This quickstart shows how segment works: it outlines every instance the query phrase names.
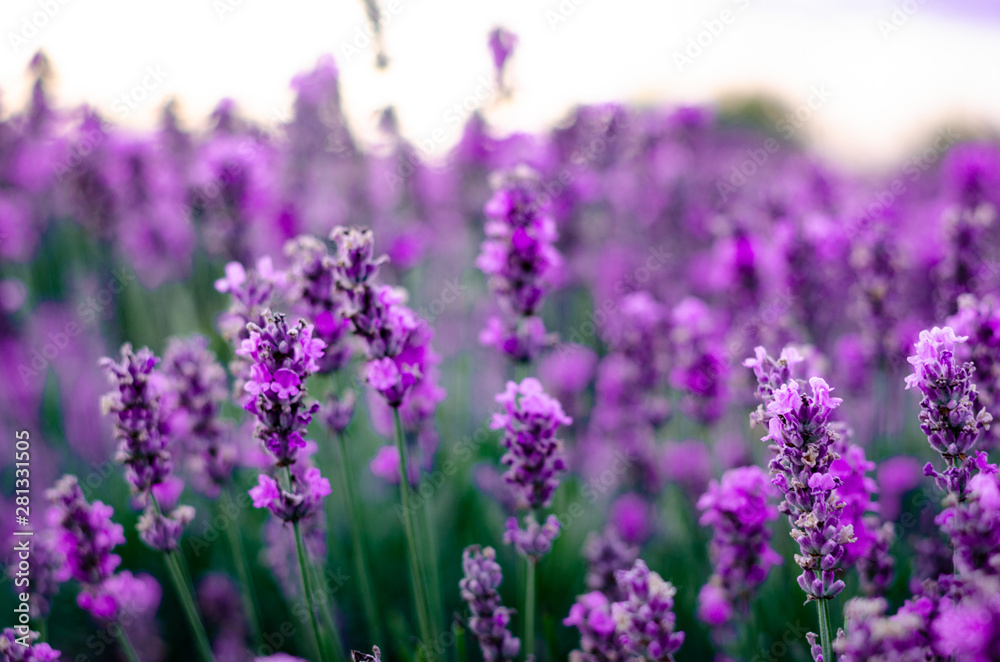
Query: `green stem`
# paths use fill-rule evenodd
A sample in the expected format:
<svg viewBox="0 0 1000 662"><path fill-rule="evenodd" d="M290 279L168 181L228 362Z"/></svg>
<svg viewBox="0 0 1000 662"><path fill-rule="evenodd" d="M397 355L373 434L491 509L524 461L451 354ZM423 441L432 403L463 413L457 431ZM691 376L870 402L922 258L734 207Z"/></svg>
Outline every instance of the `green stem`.
<svg viewBox="0 0 1000 662"><path fill-rule="evenodd" d="M419 628L425 654L429 660L432 656L429 651L433 641L427 611L426 592L423 585L423 576L420 565L411 510L409 504L409 482L407 466L407 459L403 429L398 407L393 407L396 441L399 457L400 485L401 504L408 549L408 556L412 587Z"/></svg>
<svg viewBox="0 0 1000 662"><path fill-rule="evenodd" d="M438 559L437 547L433 533L436 529L434 522L433 504L428 500L424 505L424 535L426 547L425 562L428 572L427 580L430 586L428 591L428 595L433 611L430 615L434 632L441 632L443 628L442 615L443 609L440 586L440 576L438 568Z"/></svg>
<svg viewBox="0 0 1000 662"><path fill-rule="evenodd" d="M824 662L834 662L832 651L831 638L831 625L828 600L824 599L818 599L817 605L820 628L820 636Z"/></svg>
<svg viewBox="0 0 1000 662"><path fill-rule="evenodd" d="M119 644L119 647L126 658L127 662L139 662L139 659L123 626L119 621L116 634L116 638Z"/></svg>
<svg viewBox="0 0 1000 662"><path fill-rule="evenodd" d="M178 559L179 551L173 550L164 554L168 570L195 639L196 646L201 657L207 662L212 662L214 658L210 644L199 615L197 609L190 586L186 579Z"/></svg>
<svg viewBox="0 0 1000 662"><path fill-rule="evenodd" d="M344 662L344 649L336 622L332 614L330 602L324 589L324 595L315 595L327 629L320 632L324 635L323 644L327 650L333 649L333 658L338 662ZM309 562L310 579L316 593L316 586L322 585L325 580L320 568Z"/></svg>
<svg viewBox="0 0 1000 662"><path fill-rule="evenodd" d="M534 655L534 626L536 567L536 560L529 558L527 560L527 581L525 599L525 631L524 635L525 647L525 653L529 658Z"/></svg>
<svg viewBox="0 0 1000 662"><path fill-rule="evenodd" d="M316 616L316 604L313 594L312 586L307 565L306 551L300 525L297 520L293 525L299 571L306 599L307 607L309 614L313 643L320 660L328 662L327 652L321 645L321 638L319 625Z"/></svg>
<svg viewBox="0 0 1000 662"><path fill-rule="evenodd" d="M383 641L381 628L373 586L361 525L364 520L361 515L353 483L352 472L349 466L345 439L343 434L336 434L340 450L343 479L347 495L349 522L352 536L356 570L361 582L363 605L368 623L369 634L375 642Z"/></svg>
<svg viewBox="0 0 1000 662"><path fill-rule="evenodd" d="M245 550L240 533L237 529L237 522L234 518L226 527L230 546L240 584L243 606L250 629L255 650L260 650L262 642L259 616L255 605L252 578L250 574ZM231 486L227 486L224 492L228 504L234 507L233 512L236 512L234 499L232 495Z"/></svg>

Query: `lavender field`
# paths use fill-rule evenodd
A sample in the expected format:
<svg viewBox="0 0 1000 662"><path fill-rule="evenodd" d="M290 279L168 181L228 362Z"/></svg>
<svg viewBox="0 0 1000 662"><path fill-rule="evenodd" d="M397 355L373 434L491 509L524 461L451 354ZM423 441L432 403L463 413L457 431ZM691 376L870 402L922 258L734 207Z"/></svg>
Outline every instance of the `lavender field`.
<svg viewBox="0 0 1000 662"><path fill-rule="evenodd" d="M92 108L62 104L52 89L56 68L41 52L31 62L29 103L3 107L0 122L0 520L5 564L0 661L496 661L1000 661L1000 376L1000 142L961 126L942 126L892 171L865 175L823 160L795 131L813 106L785 107L763 96L717 105L584 104L546 131L509 133L492 127L483 108L468 112L458 144L439 157L404 136L391 106L377 118L378 144L359 139L344 112L338 62L327 56L290 81L295 100L287 122L261 124L226 99L197 127L185 126L168 104L156 128L130 129ZM500 96L517 95L504 74L518 37L500 28L486 39Z"/></svg>

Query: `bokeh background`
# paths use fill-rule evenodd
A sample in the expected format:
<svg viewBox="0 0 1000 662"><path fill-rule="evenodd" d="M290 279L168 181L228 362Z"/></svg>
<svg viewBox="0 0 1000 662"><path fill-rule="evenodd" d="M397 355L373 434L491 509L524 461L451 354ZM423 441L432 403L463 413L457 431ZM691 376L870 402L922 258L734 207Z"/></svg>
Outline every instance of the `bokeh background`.
<svg viewBox="0 0 1000 662"><path fill-rule="evenodd" d="M993 2L752 0L740 2L394 0L382 3L384 68L362 2L231 0L4 0L0 9L0 119L4 120L0 182L0 339L8 368L28 366L69 323L83 330L27 377L17 371L0 389L4 498L10 496L13 429L37 432L35 496L63 472L78 473L92 497L113 504L128 538L122 567L151 572L165 584L163 603L143 640L148 659L189 660L191 642L158 557L138 541L126 483L108 460L114 450L109 422L98 407L107 383L96 362L126 341L162 352L170 335L205 334L223 363L233 356L215 325L228 300L212 288L228 259L250 263L268 253L284 266L280 245L298 231L324 235L334 223L374 225L377 247L393 258L382 278L410 289L411 303L437 330L446 398L434 419L441 462L467 442L476 449L420 513L439 534L429 541L447 614L463 609L457 594L460 549L474 541L499 547L506 605L520 605L523 579L517 557L499 541L507 510L496 474L500 448L486 422L509 367L477 341L492 300L476 266L490 172L526 159L551 178L567 167L573 184L557 198L556 213L567 261L543 314L549 329L591 349L548 364L543 372L577 421L567 433L576 472L559 491L556 513L581 503L540 577L540 623L551 660L562 659L579 639L561 623L587 572L579 548L616 511L651 565L678 584L679 627L689 633L680 660L707 660L713 653L711 634L694 616L698 588L711 571L694 505L708 478L747 458L764 463L759 431L746 428L755 386L740 364L758 342L811 341L835 361L826 364L871 460L904 459L885 468L894 517L912 516L909 533L926 533L928 501L909 477L930 454L916 426L915 401L900 393L906 354L918 330L955 312L954 292L995 293L1000 280L993 251L975 253L977 280L964 291L949 278L957 256L942 211L982 182L997 182L995 132L1000 120L1000 8ZM676 379L727 381L721 415L678 415L657 429L654 490L636 465L607 485L600 476L613 456L591 433L598 360L627 353L614 338L625 296L638 290L650 290L664 319L701 318L698 304L681 305L690 293L706 301L705 327L663 343L686 354L681 377L657 375L678 411L687 405ZM348 460L358 473L392 659L407 659L408 597L395 490L367 469L385 437L360 396ZM786 560L760 593L763 638L796 640L778 658L809 659L799 631L814 622L794 585L791 542L780 521L774 544ZM240 519L267 631L277 637L288 620L287 592L267 555L266 514L246 508ZM336 486L328 506L330 583L352 645L365 647L358 594L337 573L351 570L346 518ZM77 660L117 658L66 586L53 601L48 640ZM233 570L218 541L217 502L188 493L199 512L185 548L196 577ZM718 188L768 139L780 140L778 155L731 198ZM507 91L497 90L486 35L499 24L520 38L505 74ZM231 208L219 203L229 159L254 193ZM891 600L907 597L913 547L901 546ZM895 301L888 332L865 304L885 294L885 277ZM339 459L323 429L314 430L325 475L337 475ZM884 222L901 261L882 274L879 260ZM969 139L987 146L967 151L942 168L949 146ZM302 625L278 647L302 655L307 646ZM997 239L996 223L975 237L988 249ZM593 311L610 302L612 322L596 321ZM210 625L213 636L225 630L224 608ZM720 365L703 370L696 362L715 352ZM626 488L641 495L638 505L619 500ZM94 144L101 117L114 124ZM997 202L994 186L974 203ZM237 421L243 412L230 404L224 416ZM2 591L0 614L14 599Z"/></svg>

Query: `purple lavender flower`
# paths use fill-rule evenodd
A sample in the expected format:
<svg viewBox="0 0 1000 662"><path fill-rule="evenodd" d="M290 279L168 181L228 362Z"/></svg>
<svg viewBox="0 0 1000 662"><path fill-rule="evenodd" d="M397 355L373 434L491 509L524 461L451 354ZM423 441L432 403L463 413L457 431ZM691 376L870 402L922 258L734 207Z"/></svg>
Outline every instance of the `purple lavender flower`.
<svg viewBox="0 0 1000 662"><path fill-rule="evenodd" d="M841 482L836 491L836 497L845 503L841 515L841 522L852 525L856 541L846 544L843 562L844 567L854 565L856 561L869 555L875 544L877 521L866 517L868 513L873 512L876 508L873 498L878 489L874 480L868 475L875 467L875 463L867 460L863 448L853 444L842 444L840 450L841 457L830 464L830 473Z"/></svg>
<svg viewBox="0 0 1000 662"><path fill-rule="evenodd" d="M631 654L653 662L672 662L674 653L683 645L685 634L676 630L676 616L673 611L676 590L670 582L664 581L658 573L650 571L646 563L639 558L630 569L616 572L617 583L627 598L612 604L611 610L616 626L616 632L619 645Z"/></svg>
<svg viewBox="0 0 1000 662"><path fill-rule="evenodd" d="M710 552L715 571L707 586L713 587L699 595L702 618L712 625L720 625L729 618L718 619L728 610L718 608L724 603L729 605L728 611L738 610L745 618L754 593L767 577L771 567L782 563L782 559L769 545L771 534L767 523L778 518L777 510L768 502L776 493L763 470L755 465L728 470L719 482L712 481L707 492L700 498L697 505L703 513L699 521L701 525L715 527Z"/></svg>
<svg viewBox="0 0 1000 662"><path fill-rule="evenodd" d="M965 582L963 595L942 599L940 606L940 612L931 626L934 640L934 648L940 655L964 662L991 662L997 659L997 653L1000 649L1000 578L993 574L976 573L973 581Z"/></svg>
<svg viewBox="0 0 1000 662"><path fill-rule="evenodd" d="M616 571L629 569L638 557L639 549L626 543L614 528L609 526L601 535L590 533L583 549L583 554L588 564L588 571L586 577L586 584L589 589L603 593L611 601L623 600L625 596L619 589L615 576Z"/></svg>
<svg viewBox="0 0 1000 662"><path fill-rule="evenodd" d="M969 480L965 501L951 503L934 521L951 540L954 551L955 570L963 574L977 571L1000 572L1000 480L997 466L986 462L986 453L978 452L975 457L979 472Z"/></svg>
<svg viewBox="0 0 1000 662"><path fill-rule="evenodd" d="M381 652L378 646L373 646L372 654L369 654L354 650L351 651L351 662L381 662Z"/></svg>
<svg viewBox="0 0 1000 662"><path fill-rule="evenodd" d="M327 402L321 405L320 416L325 425L336 435L343 434L349 425L354 413L356 398L354 391L348 390L339 396L332 391L328 394Z"/></svg>
<svg viewBox="0 0 1000 662"><path fill-rule="evenodd" d="M535 317L552 283L553 272L561 265L561 257L554 246L557 235L554 222L548 210L548 195L541 190L538 174L525 166L497 176L494 195L486 204L486 237L476 264L488 278L490 288L500 307L501 317L491 319L487 328L491 331L481 338L504 352L511 360L525 362L533 360L548 343L541 321Z"/></svg>
<svg viewBox="0 0 1000 662"><path fill-rule="evenodd" d="M112 575L121 562L121 557L111 552L115 546L126 543L122 526L112 522L113 509L99 501L88 504L75 476L67 475L62 477L46 495L55 508L50 516L52 525L57 526L57 551L64 556L72 578L86 586L97 586Z"/></svg>
<svg viewBox="0 0 1000 662"><path fill-rule="evenodd" d="M285 273L275 270L270 257L265 256L258 260L255 267L248 271L240 262L229 262L225 268L225 276L215 281L214 287L217 291L230 295L230 308L218 318L217 325L221 335L238 349L241 342L249 337L248 324L252 322L260 326L265 325L264 313L271 307L287 285L287 277ZM241 405L249 397L245 390L245 383L250 380L250 359L236 355L229 366L234 378L234 397Z"/></svg>
<svg viewBox="0 0 1000 662"><path fill-rule="evenodd" d="M670 374L671 385L683 393L682 406L688 415L705 424L712 424L721 417L728 402L727 382L729 375L729 367L723 352L722 328L709 308L703 301L694 297L685 297L672 311L673 326L671 336L674 352L674 366Z"/></svg>
<svg viewBox="0 0 1000 662"><path fill-rule="evenodd" d="M135 493L143 504L147 503L152 486L163 482L172 472L171 456L167 448L167 437L162 418L161 399L164 387L161 377L153 371L159 359L146 347L133 353L131 344L127 343L121 347L122 362L118 364L110 358L101 359L100 364L106 371L114 388L102 399L102 408L105 414L115 414L115 435L118 445L116 460L126 465L126 477Z"/></svg>
<svg viewBox="0 0 1000 662"><path fill-rule="evenodd" d="M528 509L544 508L550 504L560 476L567 468L562 442L554 436L559 425L568 425L573 422L563 411L559 402L545 393L537 379L527 377L519 384L509 380L505 392L496 396L495 401L504 406L504 412L494 413L490 428L504 430L502 442L507 451L501 461L508 467L504 480L521 493L521 500Z"/></svg>
<svg viewBox="0 0 1000 662"><path fill-rule="evenodd" d="M616 639L616 624L611 612L611 603L606 595L598 590L578 596L567 617L562 620L565 627L576 627L580 633L580 649L572 651L569 658L572 662L615 662L626 659Z"/></svg>
<svg viewBox="0 0 1000 662"><path fill-rule="evenodd" d="M503 539L505 543L513 545L517 552L532 561L536 561L550 551L553 543L559 534L561 525L557 517L550 515L543 524L539 524L533 515L529 515L525 518L523 530L516 517L511 517L507 520Z"/></svg>
<svg viewBox="0 0 1000 662"><path fill-rule="evenodd" d="M248 324L249 336L242 343L236 354L251 359L250 379L244 388L251 396L244 408L258 418L255 435L273 457L277 467L284 467L294 463L298 450L305 447L304 432L319 408L319 403L306 401L305 380L318 370L324 347L323 341L313 338L313 326L300 320L295 326L289 326L283 314L273 314L269 311L265 314L266 324L262 327L252 323Z"/></svg>
<svg viewBox="0 0 1000 662"><path fill-rule="evenodd" d="M237 460L237 450L229 438L226 428L219 418L222 405L228 394L226 373L208 347L208 339L201 336L194 336L187 339L171 338L164 355L163 369L168 386L164 407L171 438L180 445L186 456L186 466L200 488L209 496L217 496L221 488L230 482Z"/></svg>
<svg viewBox="0 0 1000 662"><path fill-rule="evenodd" d="M310 235L302 235L286 243L284 252L293 260L288 272L288 296L296 310L314 324L316 336L326 344L326 349L318 372L325 373L340 369L350 361L351 353L346 341L349 335L350 324L344 315L345 294L337 286L336 261L322 242Z"/></svg>
<svg viewBox="0 0 1000 662"><path fill-rule="evenodd" d="M974 461L971 453L982 432L989 429L992 416L983 408L977 410L978 391L971 378L976 368L970 362L959 364L955 354L957 345L968 340L963 336L956 336L951 327L936 328L921 331L916 347L916 354L907 359L914 367L914 373L906 377L906 388L918 387L922 393L920 417L921 428L932 448L940 454L948 466L944 472L937 472L929 462L925 468L925 475L933 476L938 487L959 501L965 499Z"/></svg>
<svg viewBox="0 0 1000 662"><path fill-rule="evenodd" d="M332 491L328 479L322 477L318 468L310 467L303 470L292 472L290 490L279 487L277 481L263 473L258 476L258 486L250 489L249 493L256 508L268 508L276 517L286 522L296 522L309 517L320 509L324 499ZM295 465L297 469L304 464L300 462Z"/></svg>
<svg viewBox="0 0 1000 662"><path fill-rule="evenodd" d="M463 553L463 565L464 577L459 583L462 599L468 604L471 614L469 621L469 629L478 640L485 662L496 662L512 660L518 655L520 648L520 640L512 635L509 629L511 610L502 606L500 595L497 590L502 580L502 569L496 561L496 554L492 547L481 548L476 544L465 549Z"/></svg>
<svg viewBox="0 0 1000 662"><path fill-rule="evenodd" d="M126 612L146 612L151 608L154 613L161 596L159 584L147 575L135 577L128 571L113 574L121 562L120 557L112 552L114 547L125 542L122 526L112 522L113 509L98 501L88 504L75 476L66 475L46 494L54 507L50 515L52 525L59 526L58 545L64 555L72 578L84 585L77 597L77 604L96 618L108 622L117 620Z"/></svg>
<svg viewBox="0 0 1000 662"><path fill-rule="evenodd" d="M787 515L792 526L791 536L799 543L801 553L794 558L803 571L797 581L810 600L833 598L843 590L844 582L836 577L847 544L855 540L852 524L841 523L841 513L845 505L835 492L842 482L830 472L830 466L839 457L834 449L839 444L839 437L830 424L830 417L842 399L830 396L831 389L822 378L814 377L809 380L811 394L805 393L797 380L790 381L774 392L767 409L769 416L769 433L763 440L774 442L770 447L775 456L769 463L773 483L785 495L778 510Z"/></svg>
<svg viewBox="0 0 1000 662"><path fill-rule="evenodd" d="M52 649L47 643L37 642L40 634L33 631L21 632L11 628L5 628L0 635L0 659L4 662L60 662L60 651Z"/></svg>
<svg viewBox="0 0 1000 662"><path fill-rule="evenodd" d="M890 552L890 548L895 537L894 526L892 522L883 522L880 527L876 516L868 516L864 525L866 530L874 532L874 540L867 553L856 560L860 586L864 594L868 597L882 597L891 584L894 577L895 561Z"/></svg>
<svg viewBox="0 0 1000 662"><path fill-rule="evenodd" d="M792 379L794 366L806 360L795 346L786 346L782 351L778 359L771 358L764 347L759 346L755 348L755 357L744 360L743 365L752 369L757 379L758 385L757 396L762 402L750 416L750 421L752 426L760 424L767 426L770 419L768 407L776 391Z"/></svg>
<svg viewBox="0 0 1000 662"><path fill-rule="evenodd" d="M959 345L956 350L961 360L971 361L975 368L973 379L977 386L978 402L994 418L1000 415L1000 308L992 295L979 299L966 293L958 298L958 312L947 320L947 324L958 334L968 337L970 341ZM990 450L1000 443L1000 431L994 426L982 431L979 446L985 450Z"/></svg>
<svg viewBox="0 0 1000 662"><path fill-rule="evenodd" d="M841 662L867 662L873 660L891 660L901 662L924 662L933 659L929 637L930 618L933 607L928 597L906 602L894 615L886 615L888 604L884 598L852 599L844 606L846 633L842 630L832 645Z"/></svg>
<svg viewBox="0 0 1000 662"><path fill-rule="evenodd" d="M150 547L163 552L169 552L177 549L184 527L194 519L195 511L191 506L180 505L167 515L151 509L146 509L140 517L136 527L141 539Z"/></svg>
<svg viewBox="0 0 1000 662"><path fill-rule="evenodd" d="M501 27L498 27L490 32L488 42L498 83L503 87L503 74L507 62L517 45L518 41L517 35Z"/></svg>

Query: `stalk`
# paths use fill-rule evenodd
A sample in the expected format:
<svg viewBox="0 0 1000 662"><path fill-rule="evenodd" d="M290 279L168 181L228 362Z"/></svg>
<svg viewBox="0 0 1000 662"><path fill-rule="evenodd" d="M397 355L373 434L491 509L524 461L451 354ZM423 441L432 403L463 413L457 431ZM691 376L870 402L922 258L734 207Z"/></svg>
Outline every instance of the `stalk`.
<svg viewBox="0 0 1000 662"><path fill-rule="evenodd" d="M375 641L382 642L383 638L378 613L371 575L361 527L362 518L354 489L351 469L348 465L346 443L343 434L336 434L340 450L343 479L347 495L349 521L352 537L355 561L356 572L361 582L362 598L370 635Z"/></svg>
<svg viewBox="0 0 1000 662"><path fill-rule="evenodd" d="M226 527L230 546L240 584L243 606L250 629L255 648L259 650L262 644L260 624L259 617L253 597L253 589L252 578L249 572L245 549L234 521ZM235 505L231 490L231 486L227 486L224 493L228 501L228 505Z"/></svg>
<svg viewBox="0 0 1000 662"><path fill-rule="evenodd" d="M438 559L437 546L434 539L433 532L437 529L434 525L434 513L432 509L432 505L429 501L423 506L424 516L424 526L426 550L425 561L428 571L427 581L430 585L428 595L432 611L430 620L434 632L441 632L443 628L442 616L443 608L440 586L440 576L438 568Z"/></svg>
<svg viewBox="0 0 1000 662"><path fill-rule="evenodd" d="M534 622L535 600L536 566L536 560L528 558L527 561L527 582L525 598L525 630L524 634L525 648L525 653L529 658L533 656L534 652Z"/></svg>
<svg viewBox="0 0 1000 662"><path fill-rule="evenodd" d="M215 659L202 623L189 585L179 563L177 549L164 554L165 559L168 570L193 634L199 654L205 662L211 662Z"/></svg>
<svg viewBox="0 0 1000 662"><path fill-rule="evenodd" d="M831 642L831 625L828 600L824 599L818 599L817 605L820 628L820 636L824 662L833 662L833 658Z"/></svg>
<svg viewBox="0 0 1000 662"><path fill-rule="evenodd" d="M138 657L122 624L119 621L116 634L116 638L122 653L128 662L139 662Z"/></svg>
<svg viewBox="0 0 1000 662"><path fill-rule="evenodd" d="M207 662L213 662L214 657L210 643L199 614L193 595L191 582L186 571L186 563L178 548L164 553L165 562L173 584L192 632L200 656ZM155 495L150 494L153 506L157 514L163 514Z"/></svg>
<svg viewBox="0 0 1000 662"><path fill-rule="evenodd" d="M321 639L320 630L315 611L316 605L313 594L312 585L307 566L306 551L300 525L296 520L293 524L298 564L310 618L311 632L314 646L322 662L329 662L327 652L320 644Z"/></svg>
<svg viewBox="0 0 1000 662"><path fill-rule="evenodd" d="M429 652L432 639L427 611L426 593L418 555L418 549L415 537L411 511L409 505L409 483L407 467L407 458L403 433L403 428L398 407L393 407L397 449L399 454L400 490L404 524L408 548L408 555L412 587L420 634L424 644L425 658L429 661L434 658Z"/></svg>

